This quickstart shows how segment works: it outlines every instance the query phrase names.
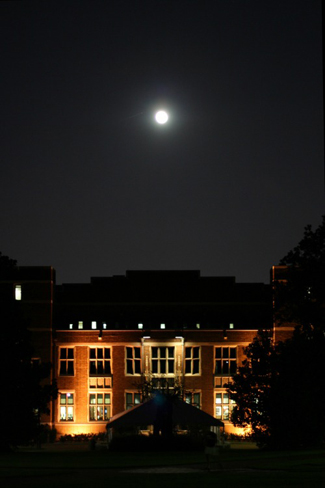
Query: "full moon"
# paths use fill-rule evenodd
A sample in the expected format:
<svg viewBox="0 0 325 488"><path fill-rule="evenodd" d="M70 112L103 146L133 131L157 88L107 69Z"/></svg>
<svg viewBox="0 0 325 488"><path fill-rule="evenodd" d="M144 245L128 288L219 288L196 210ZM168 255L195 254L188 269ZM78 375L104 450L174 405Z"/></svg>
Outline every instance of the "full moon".
<svg viewBox="0 0 325 488"><path fill-rule="evenodd" d="M168 120L168 114L164 111L160 110L162 111L158 111L155 115L155 119L157 123L161 124L165 124Z"/></svg>

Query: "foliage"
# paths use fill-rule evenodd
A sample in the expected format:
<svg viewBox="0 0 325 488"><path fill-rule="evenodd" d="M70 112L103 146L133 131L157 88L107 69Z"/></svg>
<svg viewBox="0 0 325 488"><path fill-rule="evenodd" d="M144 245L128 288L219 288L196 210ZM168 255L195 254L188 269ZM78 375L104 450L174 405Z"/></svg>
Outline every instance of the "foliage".
<svg viewBox="0 0 325 488"><path fill-rule="evenodd" d="M0 450L6 450L20 443L26 443L42 435L42 430L39 422L41 413L46 413L48 409L48 402L56 393L56 385L45 384L41 383L50 375L51 364L45 363L32 363L33 351L30 341L30 335L20 302L14 300L11 287L1 287L0 300L0 326L1 330L0 341L0 378L2 390L4 397L0 405L0 427L1 433ZM16 262L5 256L0 255L0 276L2 280L13 279L17 273Z"/></svg>
<svg viewBox="0 0 325 488"><path fill-rule="evenodd" d="M324 382L325 372L325 217L322 223L314 232L310 226L305 227L304 235L300 243L282 259L281 264L285 266L285 281L274 284L277 325L294 325L295 329L292 337L284 342L274 343L268 331L260 331L256 338L246 349L247 358L234 377L232 383L228 385L230 396L236 403L232 416L233 423L238 426L251 425L254 437L259 445L273 448L306 447L325 443L325 387Z"/></svg>
<svg viewBox="0 0 325 488"><path fill-rule="evenodd" d="M325 216L323 216L321 225L314 232L309 224L305 228L303 238L296 247L287 254L280 262L281 265L287 266L285 283L275 283L275 291L277 308L276 313L276 317L279 323L291 323L297 326L308 335L314 330L325 331Z"/></svg>

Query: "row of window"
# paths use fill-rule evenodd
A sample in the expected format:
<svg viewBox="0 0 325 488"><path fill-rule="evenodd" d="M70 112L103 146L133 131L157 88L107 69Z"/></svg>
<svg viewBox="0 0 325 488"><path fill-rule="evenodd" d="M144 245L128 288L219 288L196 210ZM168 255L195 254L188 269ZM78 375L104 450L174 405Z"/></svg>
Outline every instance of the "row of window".
<svg viewBox="0 0 325 488"><path fill-rule="evenodd" d="M100 326L99 327L97 321L91 321L91 329L94 330L101 328L104 330L108 329L107 328L107 323L103 322L102 321ZM76 325L77 329L82 330L84 327L84 321L78 321ZM144 327L143 323L138 323L137 327L141 331ZM75 324L74 323L70 323L69 325L69 329L72 330L75 328ZM160 329L166 329L166 324L164 323L160 323ZM201 327L200 323L196 323L195 325L196 329L200 329ZM234 323L229 323L229 329L234 329ZM21 299L21 286L20 288L20 298L15 298L17 299Z"/></svg>
<svg viewBox="0 0 325 488"><path fill-rule="evenodd" d="M151 347L151 373L159 375L171 375L175 374L175 347L161 346ZM89 349L89 376L112 375L112 356L110 347L93 347ZM215 347L214 352L214 374L228 374L232 375L236 373L237 367L237 347ZM130 346L125 348L125 370L127 375L137 375L141 374L141 348L136 346ZM185 374L190 375L200 375L200 366L201 354L199 346L185 347ZM60 376L74 376L74 347L60 347Z"/></svg>
<svg viewBox="0 0 325 488"><path fill-rule="evenodd" d="M89 394L89 421L108 421L111 416L111 392L93 392ZM215 418L223 420L230 420L232 410L235 404L233 400L229 399L229 394L225 392L217 392L215 395ZM74 409L75 405L74 398L74 393L70 392L65 393L60 393L60 422L70 422L74 421ZM125 399L125 408L127 410L141 403L141 395L137 392L126 392ZM198 408L201 408L201 392L187 392L184 399L188 403Z"/></svg>
<svg viewBox="0 0 325 488"><path fill-rule="evenodd" d="M151 373L159 375L171 375L175 374L175 347L171 346L157 346L151 348ZM110 347L98 347L89 349L89 376L112 375L112 356ZM215 347L214 352L214 375L232 375L236 373L237 367L237 347ZM141 348L136 346L129 346L125 348L125 370L127 375L141 375ZM185 347L185 375L199 375L201 355L199 346L192 346L190 347ZM74 348L64 347L60 347L59 370L61 376L70 375L74 375Z"/></svg>

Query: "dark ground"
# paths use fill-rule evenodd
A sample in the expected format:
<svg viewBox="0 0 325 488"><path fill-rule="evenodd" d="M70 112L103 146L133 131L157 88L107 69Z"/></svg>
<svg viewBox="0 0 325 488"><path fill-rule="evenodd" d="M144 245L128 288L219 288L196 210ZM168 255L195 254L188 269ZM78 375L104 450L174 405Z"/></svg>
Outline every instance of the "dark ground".
<svg viewBox="0 0 325 488"><path fill-rule="evenodd" d="M208 488L221 483L223 488L238 486L242 488L255 486L272 487L320 488L325 486L325 450L277 452L263 452L253 449L244 449L240 446L233 446L230 450L222 452L218 460L211 467L211 471L207 471L204 454L192 452L186 453L177 452L159 453L117 453L106 451L89 451L85 445L81 446L72 445L50 451L46 447L41 450L22 450L0 456L0 485L5 488L42 488L89 487L95 485L123 488L138 484L143 487L166 488L166 485L191 488L196 488L201 484Z"/></svg>

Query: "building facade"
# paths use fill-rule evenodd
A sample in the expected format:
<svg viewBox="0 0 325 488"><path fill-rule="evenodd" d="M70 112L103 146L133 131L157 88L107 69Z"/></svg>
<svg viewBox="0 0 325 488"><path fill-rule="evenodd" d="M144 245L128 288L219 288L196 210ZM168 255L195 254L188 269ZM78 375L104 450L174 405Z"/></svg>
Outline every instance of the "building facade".
<svg viewBox="0 0 325 488"><path fill-rule="evenodd" d="M224 422L226 432L242 432L231 425L230 417L233 406L225 387L244 359L244 349L253 339L259 329L267 329L274 335L275 329L272 319L272 301L271 286L260 283L237 283L233 277L202 277L198 271L129 271L123 276L91 279L90 283L55 285L55 273L53 268L20 267L13 282L2 285L11 286L16 299L21 301L30 324L36 356L39 360L52 362L52 376L56 379L59 391L58 397L51 406L50 416L44 417L43 421L56 428L59 435L104 432L107 422L112 416L142 402L145 389L178 389L185 400Z"/></svg>

